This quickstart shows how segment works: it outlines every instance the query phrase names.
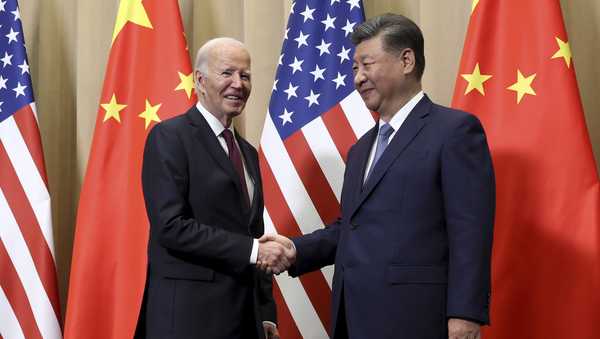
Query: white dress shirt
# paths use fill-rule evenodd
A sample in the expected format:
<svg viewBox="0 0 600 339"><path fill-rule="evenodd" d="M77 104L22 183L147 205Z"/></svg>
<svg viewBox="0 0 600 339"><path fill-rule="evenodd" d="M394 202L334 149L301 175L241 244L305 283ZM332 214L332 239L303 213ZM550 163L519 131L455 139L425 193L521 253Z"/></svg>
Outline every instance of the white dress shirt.
<svg viewBox="0 0 600 339"><path fill-rule="evenodd" d="M406 119L407 117L417 104L424 96L424 92L420 91L403 106L392 118L389 122L394 131L389 137L388 141L388 145L391 143L392 139L395 135ZM363 179L363 184L366 182L368 174L368 169L370 168L373 161L379 136L379 133L377 133L376 138L372 146L365 171ZM379 129L381 129L381 125L386 124L386 122L380 119L379 122Z"/></svg>

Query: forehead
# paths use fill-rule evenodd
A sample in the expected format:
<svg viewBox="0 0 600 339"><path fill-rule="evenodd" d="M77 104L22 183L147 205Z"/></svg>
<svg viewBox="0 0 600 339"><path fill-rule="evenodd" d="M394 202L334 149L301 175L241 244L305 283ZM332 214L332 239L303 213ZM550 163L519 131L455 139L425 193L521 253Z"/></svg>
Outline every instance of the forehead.
<svg viewBox="0 0 600 339"><path fill-rule="evenodd" d="M240 46L234 45L224 45L215 47L211 52L209 59L209 65L220 68L234 68L242 70L250 70L250 56L246 49Z"/></svg>
<svg viewBox="0 0 600 339"><path fill-rule="evenodd" d="M355 50L354 57L354 61L361 61L368 58L375 58L385 54L387 54L383 48L381 35L378 35L370 39L363 41L357 45Z"/></svg>

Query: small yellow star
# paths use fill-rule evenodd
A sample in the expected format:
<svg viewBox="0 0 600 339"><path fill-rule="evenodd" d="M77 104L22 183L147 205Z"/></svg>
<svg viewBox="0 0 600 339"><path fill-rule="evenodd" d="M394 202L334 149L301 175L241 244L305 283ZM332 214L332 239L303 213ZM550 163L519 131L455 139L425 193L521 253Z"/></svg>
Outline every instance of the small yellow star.
<svg viewBox="0 0 600 339"><path fill-rule="evenodd" d="M572 55L569 43L561 40L560 38L556 37L555 38L557 43L559 47L559 50L553 55L551 59L560 58L560 57L564 58L564 60L568 68L570 68L570 66Z"/></svg>
<svg viewBox="0 0 600 339"><path fill-rule="evenodd" d="M471 14L473 13L478 4L479 4L480 0L472 0L472 5Z"/></svg>
<svg viewBox="0 0 600 339"><path fill-rule="evenodd" d="M153 29L153 27L148 17L146 10L143 5L141 0L121 0L120 3L116 20L115 27L112 39L112 43L113 42L126 24L127 22L131 22L140 26Z"/></svg>
<svg viewBox="0 0 600 339"><path fill-rule="evenodd" d="M138 115L139 117L144 118L145 122L145 129L147 129L153 120L155 122L160 122L161 120L158 115L157 113L160 108L162 104L157 104L159 105L152 106L150 102L146 99L145 106L145 111L144 111Z"/></svg>
<svg viewBox="0 0 600 339"><path fill-rule="evenodd" d="M483 83L491 78L493 76L480 73L479 63L477 63L472 73L470 74L460 74L468 83L467 87L464 94L466 95L474 89L476 89L481 95L485 95Z"/></svg>
<svg viewBox="0 0 600 339"><path fill-rule="evenodd" d="M180 72L178 72L179 77L180 81L179 85L175 88L175 91L180 90L184 90L189 98L191 98L193 88L194 88L193 72L189 73L191 74L186 75Z"/></svg>
<svg viewBox="0 0 600 339"><path fill-rule="evenodd" d="M517 92L517 103L519 103L525 94L536 95L536 94L531 85L536 76L535 73L527 77L524 77L520 70L517 70L517 82L506 88Z"/></svg>
<svg viewBox="0 0 600 339"><path fill-rule="evenodd" d="M107 103L101 104L101 106L106 112L103 121L104 122L111 118L115 119L116 121L120 123L120 111L124 109L124 108L128 106L123 104L118 104L116 98L115 94L113 94L111 99L109 103Z"/></svg>

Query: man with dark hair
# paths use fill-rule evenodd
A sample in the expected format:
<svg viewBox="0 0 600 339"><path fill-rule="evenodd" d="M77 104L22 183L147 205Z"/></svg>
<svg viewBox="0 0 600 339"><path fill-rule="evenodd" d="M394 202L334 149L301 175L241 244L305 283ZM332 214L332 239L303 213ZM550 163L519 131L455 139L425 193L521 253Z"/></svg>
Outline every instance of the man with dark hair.
<svg viewBox="0 0 600 339"><path fill-rule="evenodd" d="M325 228L292 240L276 235L265 235L260 241L276 240L290 248L290 274L295 276L335 263L332 293L333 338L374 338L463 339L480 338L480 325L489 322L490 263L495 202L495 184L492 163L483 128L477 118L470 114L435 104L422 92L421 79L425 65L422 34L417 25L401 15L386 14L369 20L357 27L352 36L356 49L354 57L355 86L369 109L379 112L380 117L376 126L359 139L349 151L341 197L341 218Z"/></svg>

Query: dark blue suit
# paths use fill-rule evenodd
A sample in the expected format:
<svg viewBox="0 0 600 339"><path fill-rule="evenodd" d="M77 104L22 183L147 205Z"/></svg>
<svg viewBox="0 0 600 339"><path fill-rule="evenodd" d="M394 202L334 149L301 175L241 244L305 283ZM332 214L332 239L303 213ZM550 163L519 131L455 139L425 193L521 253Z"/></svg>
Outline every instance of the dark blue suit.
<svg viewBox="0 0 600 339"><path fill-rule="evenodd" d="M349 151L342 192L341 217L337 222L323 229L294 240L297 251L297 261L290 274L298 275L335 263L332 298L333 337L344 337L341 325L347 325L349 338L401 338L436 339L447 338L447 318L455 317L487 323L490 285L490 262L495 200L495 187L492 163L484 132L479 121L470 114L437 105L424 96L408 116L393 138L364 185L363 178L369 155L378 130L378 125L365 134Z"/></svg>

